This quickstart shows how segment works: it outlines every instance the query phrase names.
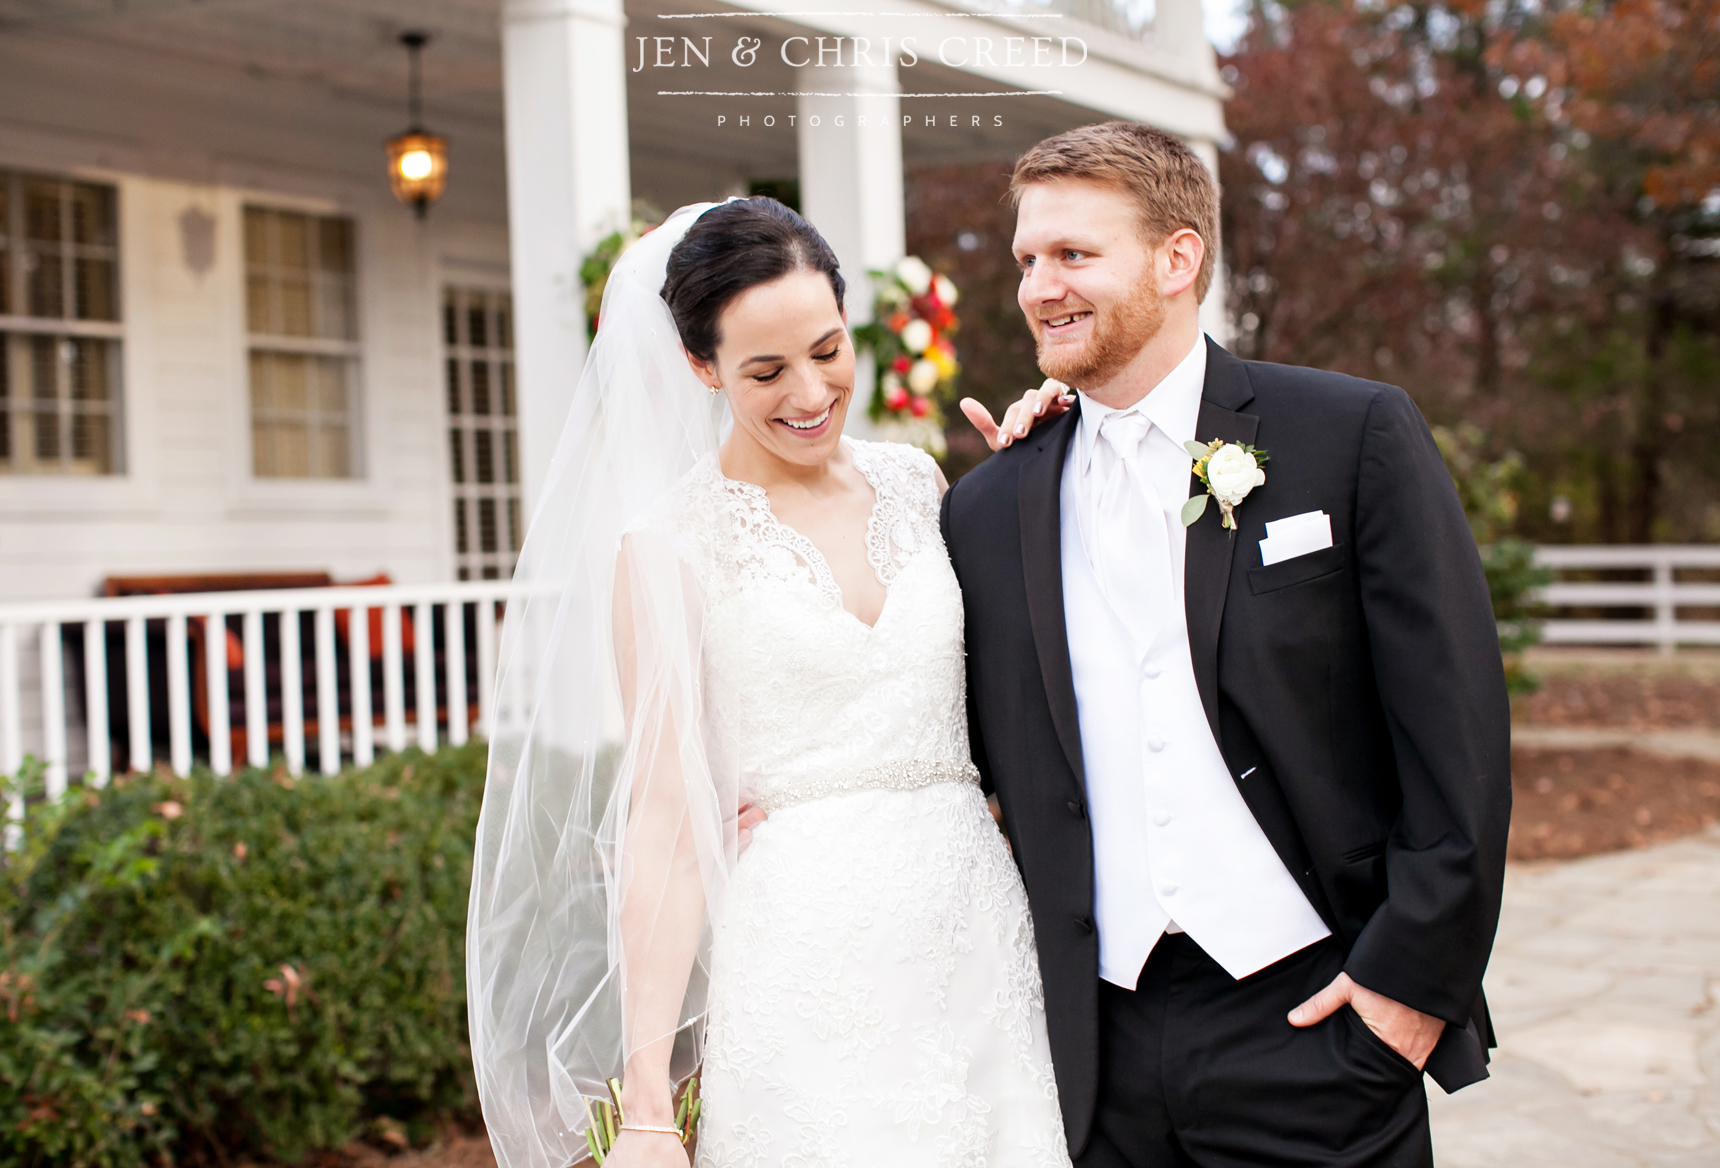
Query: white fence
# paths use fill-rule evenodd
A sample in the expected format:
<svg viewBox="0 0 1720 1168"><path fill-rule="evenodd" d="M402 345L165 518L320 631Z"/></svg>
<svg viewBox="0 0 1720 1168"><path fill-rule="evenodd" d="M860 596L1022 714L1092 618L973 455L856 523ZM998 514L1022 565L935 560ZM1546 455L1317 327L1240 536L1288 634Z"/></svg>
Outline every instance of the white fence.
<svg viewBox="0 0 1720 1168"><path fill-rule="evenodd" d="M130 597L0 605L0 774L16 774L27 753L45 762L48 794L62 793L71 774L87 775L100 787L115 770L147 770L161 760L183 775L201 755L218 775L230 773L236 761L262 767L275 753L297 774L312 753L321 773L336 774L345 759L363 766L373 761L378 744L389 750L465 743L473 730L482 735L490 729L500 612L509 582L485 581L417 586L343 587Z"/></svg>
<svg viewBox="0 0 1720 1168"><path fill-rule="evenodd" d="M1654 646L1669 654L1679 645L1720 645L1720 620L1696 618L1680 610L1720 607L1720 582L1679 580L1680 572L1720 570L1720 547L1709 545L1589 546L1543 547L1537 551L1537 563L1565 575L1583 570L1616 574L1627 571L1647 577L1638 581L1558 580L1542 590L1541 599L1554 610L1544 627L1543 643L1558 645ZM1581 616L1568 613L1570 609L1626 610L1630 615Z"/></svg>
<svg viewBox="0 0 1720 1168"><path fill-rule="evenodd" d="M413 586L345 587L74 600L0 606L0 774L15 774L27 753L45 762L47 789L58 794L75 773L101 786L115 770L143 770L163 761L185 774L198 756L223 775L238 762L261 766L277 755L296 773L314 756L316 769L332 775L347 761L368 765L379 744L389 750L461 743L491 728L499 616L510 586L505 580ZM1557 580L1540 593L1552 610L1543 634L1548 645L1653 645L1668 653L1679 645L1720 645L1720 620L1698 618L1685 610L1720 609L1720 583L1679 579L1681 571L1720 574L1720 546L1544 546L1537 562L1561 573L1635 574L1640 580Z"/></svg>

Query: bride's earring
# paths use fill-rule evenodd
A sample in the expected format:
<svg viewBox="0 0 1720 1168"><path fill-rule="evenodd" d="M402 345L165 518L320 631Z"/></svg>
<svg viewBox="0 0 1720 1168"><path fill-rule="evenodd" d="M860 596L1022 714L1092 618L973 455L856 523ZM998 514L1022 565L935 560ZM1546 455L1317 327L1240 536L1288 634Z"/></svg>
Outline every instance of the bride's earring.
<svg viewBox="0 0 1720 1168"><path fill-rule="evenodd" d="M711 385L709 388L711 396L717 395L721 389L721 385Z"/></svg>

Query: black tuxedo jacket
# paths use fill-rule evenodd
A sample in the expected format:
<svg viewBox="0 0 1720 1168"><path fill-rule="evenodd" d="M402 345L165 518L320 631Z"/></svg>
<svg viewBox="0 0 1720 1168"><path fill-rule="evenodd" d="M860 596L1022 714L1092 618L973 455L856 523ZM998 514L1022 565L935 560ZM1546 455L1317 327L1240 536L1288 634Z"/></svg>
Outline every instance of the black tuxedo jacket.
<svg viewBox="0 0 1720 1168"><path fill-rule="evenodd" d="M1269 453L1265 482L1235 508L1239 531L1224 531L1215 504L1187 531L1185 579L1187 626L1195 674L1209 723L1242 796L1288 869L1349 955L1345 968L1359 984L1449 1023L1426 1070L1448 1091L1484 1077L1491 1030L1480 985L1498 921L1510 805L1508 705L1493 614L1477 550L1440 455L1417 408L1401 389L1326 372L1238 360L1211 341L1196 439L1250 443ZM1093 855L1062 591L1059 502L1062 470L1079 413L1073 410L1001 452L958 481L942 500L942 532L964 595L972 751L988 789L995 792L1029 894L1043 978L1051 1046L1071 1149L1085 1147L1095 1106L1099 1061ZM1264 567L1258 547L1268 521L1317 509L1331 516L1333 547Z"/></svg>

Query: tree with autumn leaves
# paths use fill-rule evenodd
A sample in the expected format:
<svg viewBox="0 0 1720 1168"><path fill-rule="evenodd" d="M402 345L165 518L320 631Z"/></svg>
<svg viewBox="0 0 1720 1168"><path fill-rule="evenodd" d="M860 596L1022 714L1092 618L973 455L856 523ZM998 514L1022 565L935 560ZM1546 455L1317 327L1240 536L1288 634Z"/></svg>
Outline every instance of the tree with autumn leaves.
<svg viewBox="0 0 1720 1168"><path fill-rule="evenodd" d="M1235 94L1226 111L1233 141L1221 156L1230 303L1243 356L1334 368L1404 384L1433 421L1479 425L1493 451L1523 454L1521 533L1539 539L1631 541L1720 539L1720 0L1629 0L1609 5L1454 2L1435 4L1307 0L1291 6L1260 3L1245 38L1222 63Z"/></svg>

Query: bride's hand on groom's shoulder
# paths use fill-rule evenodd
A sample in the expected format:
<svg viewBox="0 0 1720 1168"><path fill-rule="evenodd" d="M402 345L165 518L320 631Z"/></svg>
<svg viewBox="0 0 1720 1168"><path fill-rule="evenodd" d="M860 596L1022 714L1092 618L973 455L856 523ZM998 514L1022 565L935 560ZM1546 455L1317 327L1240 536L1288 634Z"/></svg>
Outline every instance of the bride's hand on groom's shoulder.
<svg viewBox="0 0 1720 1168"><path fill-rule="evenodd" d="M995 421L987 408L974 398L964 398L960 403L962 412L986 440L988 447L994 452L1027 435L1034 426L1055 418L1071 408L1075 400L1074 393L1064 383L1048 378L1040 388L1027 391L1020 400L1009 406L1001 422Z"/></svg>

